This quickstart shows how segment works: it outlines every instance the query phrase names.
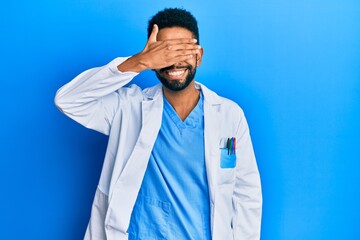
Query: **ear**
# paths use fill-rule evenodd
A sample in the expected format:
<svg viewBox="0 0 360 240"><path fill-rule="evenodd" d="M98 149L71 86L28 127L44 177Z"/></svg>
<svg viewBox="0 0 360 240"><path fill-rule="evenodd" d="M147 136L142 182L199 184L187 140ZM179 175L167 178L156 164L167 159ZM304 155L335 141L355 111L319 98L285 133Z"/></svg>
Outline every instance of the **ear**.
<svg viewBox="0 0 360 240"><path fill-rule="evenodd" d="M199 50L199 54L196 54L196 59L197 57L196 61L197 59L196 63L197 61L197 67L199 67L200 66L202 61L202 57L204 52L203 48L200 48Z"/></svg>

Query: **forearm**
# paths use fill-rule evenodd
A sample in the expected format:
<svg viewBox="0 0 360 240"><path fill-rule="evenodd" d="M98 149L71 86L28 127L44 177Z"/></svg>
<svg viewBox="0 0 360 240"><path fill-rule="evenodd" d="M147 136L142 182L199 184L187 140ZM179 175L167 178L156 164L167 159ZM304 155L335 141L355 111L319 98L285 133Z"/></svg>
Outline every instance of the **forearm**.
<svg viewBox="0 0 360 240"><path fill-rule="evenodd" d="M130 72L120 72L117 67L127 58L117 58L104 66L90 69L80 74L71 81L58 90L55 97L55 104L64 114L83 125L91 128L106 134L108 131L111 120L118 105L118 99L116 91L131 81L138 73Z"/></svg>
<svg viewBox="0 0 360 240"><path fill-rule="evenodd" d="M123 62L127 58L117 58L112 61L106 65L101 67L92 68L83 72L77 76L71 81L59 89L56 94L55 99L55 104L61 109L65 108L69 105L86 103L98 98L105 96L113 92L122 87L126 84L132 80L132 78L138 73L130 72L118 72L117 66Z"/></svg>

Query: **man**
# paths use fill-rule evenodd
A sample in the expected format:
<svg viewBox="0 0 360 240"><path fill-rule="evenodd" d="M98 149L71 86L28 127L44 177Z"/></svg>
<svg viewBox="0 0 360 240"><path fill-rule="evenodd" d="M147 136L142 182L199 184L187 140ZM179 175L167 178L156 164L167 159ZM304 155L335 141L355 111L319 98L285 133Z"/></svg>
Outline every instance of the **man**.
<svg viewBox="0 0 360 240"><path fill-rule="evenodd" d="M174 8L164 10L158 13L149 21L148 32L148 41L143 51L129 58L117 58L104 66L85 71L57 92L55 102L61 111L84 126L96 130L110 136L101 176L94 200L89 225L84 239L132 240L137 239L231 240L259 239L262 201L260 179L244 114L238 105L227 99L220 97L203 85L194 81L196 69L201 63L203 51L199 44L199 37L196 19L188 11ZM143 90L135 85L123 87L139 73L147 69L153 69L162 84Z"/></svg>

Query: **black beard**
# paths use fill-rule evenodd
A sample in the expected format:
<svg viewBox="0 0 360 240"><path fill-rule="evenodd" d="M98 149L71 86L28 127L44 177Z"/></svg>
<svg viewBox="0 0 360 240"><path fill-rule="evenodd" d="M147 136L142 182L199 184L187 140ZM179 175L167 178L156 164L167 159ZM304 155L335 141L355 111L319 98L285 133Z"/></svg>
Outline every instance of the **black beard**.
<svg viewBox="0 0 360 240"><path fill-rule="evenodd" d="M180 91L184 89L191 83L195 76L196 72L196 67L194 68L190 65L178 67L175 67L174 65L172 66L160 69L159 71L155 71L158 78L163 85L165 87L170 90L175 91ZM181 82L181 80L173 80L169 81L164 77L161 74L165 71L172 69L187 69L188 71L188 73L186 77L184 82Z"/></svg>

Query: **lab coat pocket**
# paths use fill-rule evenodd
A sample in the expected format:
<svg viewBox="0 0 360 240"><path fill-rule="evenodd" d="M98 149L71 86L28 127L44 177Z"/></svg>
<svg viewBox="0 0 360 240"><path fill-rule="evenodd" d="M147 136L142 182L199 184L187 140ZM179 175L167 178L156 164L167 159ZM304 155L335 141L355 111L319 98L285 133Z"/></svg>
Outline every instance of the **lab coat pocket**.
<svg viewBox="0 0 360 240"><path fill-rule="evenodd" d="M171 207L170 203L161 201L156 199L140 195L139 195L132 214L130 224L128 231L129 235L129 240L133 240L144 239L148 240L163 239L168 239L168 227L170 207Z"/></svg>
<svg viewBox="0 0 360 240"><path fill-rule="evenodd" d="M228 149L226 148L220 148L220 156L218 170L218 183L221 184L230 184L234 183L235 179L236 154L228 154Z"/></svg>
<svg viewBox="0 0 360 240"><path fill-rule="evenodd" d="M229 153L228 148L221 148L220 167L223 168L234 168L236 165L236 154L232 153Z"/></svg>

